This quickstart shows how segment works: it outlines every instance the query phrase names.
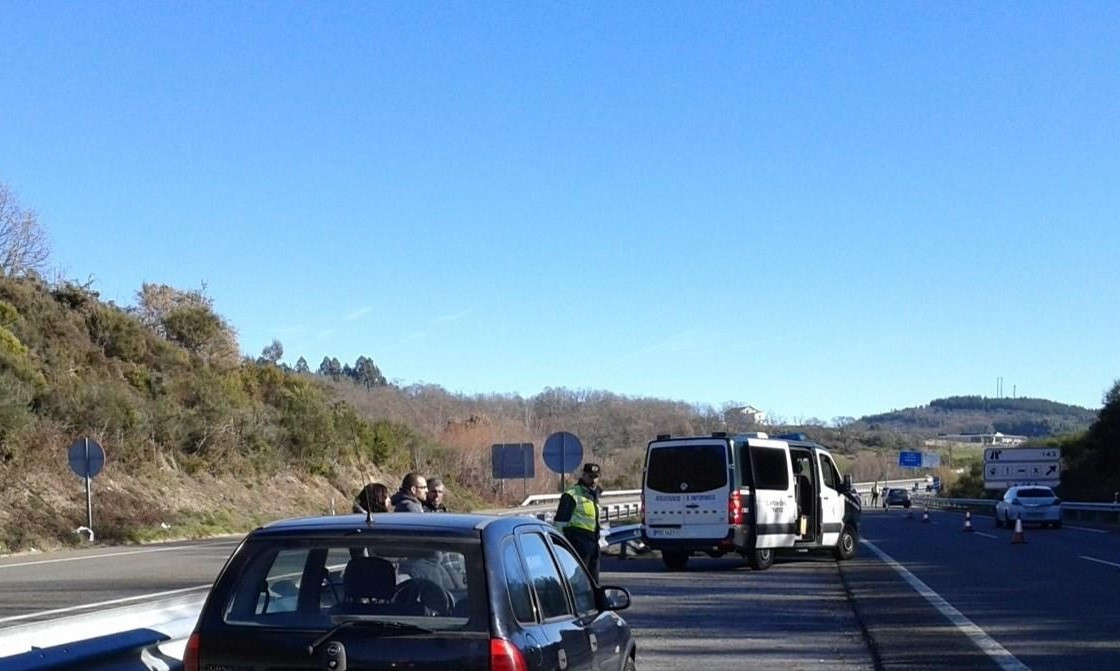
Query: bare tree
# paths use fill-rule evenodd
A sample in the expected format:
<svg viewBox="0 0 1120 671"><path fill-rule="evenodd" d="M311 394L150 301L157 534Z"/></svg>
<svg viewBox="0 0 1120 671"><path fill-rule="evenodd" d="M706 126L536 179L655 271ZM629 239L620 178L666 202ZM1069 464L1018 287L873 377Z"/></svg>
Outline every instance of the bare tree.
<svg viewBox="0 0 1120 671"><path fill-rule="evenodd" d="M15 196L6 185L0 183L0 275L19 276L34 270L41 270L50 253L49 243L45 232L38 222L37 214L33 211L23 209Z"/></svg>
<svg viewBox="0 0 1120 671"><path fill-rule="evenodd" d="M260 363L276 365L283 357L283 346L277 339L273 339L271 344L265 347L262 351L261 357L257 360Z"/></svg>

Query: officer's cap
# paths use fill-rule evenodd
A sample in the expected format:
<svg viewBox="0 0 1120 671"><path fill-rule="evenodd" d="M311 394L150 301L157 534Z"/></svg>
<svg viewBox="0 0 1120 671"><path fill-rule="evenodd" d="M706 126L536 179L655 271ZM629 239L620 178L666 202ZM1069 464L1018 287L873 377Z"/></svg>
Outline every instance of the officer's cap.
<svg viewBox="0 0 1120 671"><path fill-rule="evenodd" d="M585 463L583 467L583 473L590 475L594 477L599 477L600 473L600 465L595 463Z"/></svg>

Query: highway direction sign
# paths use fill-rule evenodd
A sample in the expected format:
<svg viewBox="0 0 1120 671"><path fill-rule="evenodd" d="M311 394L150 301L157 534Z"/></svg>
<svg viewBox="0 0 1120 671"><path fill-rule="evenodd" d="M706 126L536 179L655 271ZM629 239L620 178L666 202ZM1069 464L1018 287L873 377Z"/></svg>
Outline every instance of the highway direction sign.
<svg viewBox="0 0 1120 671"><path fill-rule="evenodd" d="M901 451L899 454L898 466L906 468L918 468L922 466L922 456L920 452Z"/></svg>
<svg viewBox="0 0 1120 671"><path fill-rule="evenodd" d="M985 463L1017 461L1035 461L1042 462L1047 461L1058 462L1061 457L1061 448L985 448L984 453L984 459Z"/></svg>
<svg viewBox="0 0 1120 671"><path fill-rule="evenodd" d="M1061 450L1057 448L986 448L984 452L984 483L986 489L1003 489L1010 486L1034 484L1055 487L1060 485L1061 465Z"/></svg>

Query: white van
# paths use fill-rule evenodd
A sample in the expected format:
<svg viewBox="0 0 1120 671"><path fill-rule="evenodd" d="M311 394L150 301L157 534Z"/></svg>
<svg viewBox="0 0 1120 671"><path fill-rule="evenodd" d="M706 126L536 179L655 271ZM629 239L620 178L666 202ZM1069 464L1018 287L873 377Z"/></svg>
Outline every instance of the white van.
<svg viewBox="0 0 1120 671"><path fill-rule="evenodd" d="M853 558L858 544L861 504L848 475L842 478L829 451L799 434L770 438L761 432L730 437L721 432L702 437L676 437L662 434L648 444L643 472L642 507L642 538L647 545L660 551L665 565L672 570L683 569L692 553L703 553L716 558L732 551L743 555L754 569L764 570L773 563L775 549L821 549L831 551L838 560Z"/></svg>

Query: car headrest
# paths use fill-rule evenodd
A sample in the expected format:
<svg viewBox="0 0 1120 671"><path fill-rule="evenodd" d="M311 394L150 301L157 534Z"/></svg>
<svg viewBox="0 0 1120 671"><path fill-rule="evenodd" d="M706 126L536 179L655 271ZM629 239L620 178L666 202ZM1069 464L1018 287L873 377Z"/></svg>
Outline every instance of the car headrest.
<svg viewBox="0 0 1120 671"><path fill-rule="evenodd" d="M355 557L348 562L343 576L344 588L348 599L373 599L386 600L392 596L396 587L396 572L392 563L380 557Z"/></svg>

